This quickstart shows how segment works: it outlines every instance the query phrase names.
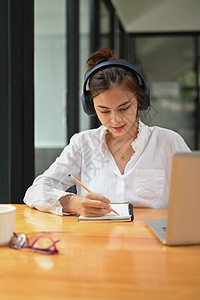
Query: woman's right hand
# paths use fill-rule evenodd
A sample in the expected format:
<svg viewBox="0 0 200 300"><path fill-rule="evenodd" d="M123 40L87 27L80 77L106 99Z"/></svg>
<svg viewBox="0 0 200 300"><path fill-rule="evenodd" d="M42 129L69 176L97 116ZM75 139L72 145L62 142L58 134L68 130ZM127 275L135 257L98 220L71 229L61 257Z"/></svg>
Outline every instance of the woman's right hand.
<svg viewBox="0 0 200 300"><path fill-rule="evenodd" d="M111 212L110 202L111 202L109 199L99 194L91 193L91 192L84 195L85 196L71 195L72 194L60 198L60 202L63 207L63 212L72 213L76 213L86 217L91 217L102 216L106 214L107 213Z"/></svg>

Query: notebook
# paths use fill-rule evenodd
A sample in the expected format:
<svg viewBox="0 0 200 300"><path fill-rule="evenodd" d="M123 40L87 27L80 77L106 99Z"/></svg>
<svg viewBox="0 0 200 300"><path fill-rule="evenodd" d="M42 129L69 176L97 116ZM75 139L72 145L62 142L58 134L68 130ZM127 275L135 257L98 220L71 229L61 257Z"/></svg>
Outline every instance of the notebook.
<svg viewBox="0 0 200 300"><path fill-rule="evenodd" d="M120 215L115 214L114 212L110 212L110 213L100 217L85 217L80 215L78 218L78 221L95 222L122 222L133 221L134 218L133 213L133 208L131 204L129 203L111 203L110 206Z"/></svg>
<svg viewBox="0 0 200 300"><path fill-rule="evenodd" d="M200 244L200 152L196 151L197 152L182 153L178 153L173 156L172 161L169 198L167 219L149 219L145 220L146 224L150 227L163 244L170 245Z"/></svg>

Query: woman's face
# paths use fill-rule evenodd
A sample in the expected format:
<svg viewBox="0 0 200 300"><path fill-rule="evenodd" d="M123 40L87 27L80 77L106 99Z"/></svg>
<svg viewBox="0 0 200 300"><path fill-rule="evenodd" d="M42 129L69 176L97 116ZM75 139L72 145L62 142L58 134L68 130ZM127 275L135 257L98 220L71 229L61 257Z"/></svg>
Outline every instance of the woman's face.
<svg viewBox="0 0 200 300"><path fill-rule="evenodd" d="M121 137L127 135L134 136L136 132L137 128L137 113L138 105L137 98L132 91L128 90L124 87L114 87L101 93L97 96L93 98L94 106L98 117L100 121L109 131L113 136L117 137Z"/></svg>

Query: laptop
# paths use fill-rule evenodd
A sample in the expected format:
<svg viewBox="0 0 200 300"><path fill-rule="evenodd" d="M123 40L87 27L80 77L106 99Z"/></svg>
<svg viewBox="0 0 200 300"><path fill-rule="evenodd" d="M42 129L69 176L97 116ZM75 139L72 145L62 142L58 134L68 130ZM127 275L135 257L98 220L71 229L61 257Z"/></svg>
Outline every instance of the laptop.
<svg viewBox="0 0 200 300"><path fill-rule="evenodd" d="M179 245L200 244L200 151L195 151L197 152L181 153L175 154L172 158L172 163L170 185L167 219L148 219L144 220L164 245Z"/></svg>

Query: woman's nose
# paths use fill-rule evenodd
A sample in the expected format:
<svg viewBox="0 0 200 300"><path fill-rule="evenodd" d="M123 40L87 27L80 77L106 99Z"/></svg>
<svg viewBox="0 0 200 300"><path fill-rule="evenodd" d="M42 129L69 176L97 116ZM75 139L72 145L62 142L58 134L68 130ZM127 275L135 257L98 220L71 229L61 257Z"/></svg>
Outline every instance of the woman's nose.
<svg viewBox="0 0 200 300"><path fill-rule="evenodd" d="M115 123L119 123L121 121L121 117L120 112L112 112L111 117L111 122L115 124Z"/></svg>

